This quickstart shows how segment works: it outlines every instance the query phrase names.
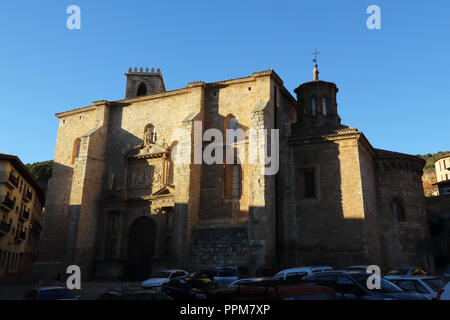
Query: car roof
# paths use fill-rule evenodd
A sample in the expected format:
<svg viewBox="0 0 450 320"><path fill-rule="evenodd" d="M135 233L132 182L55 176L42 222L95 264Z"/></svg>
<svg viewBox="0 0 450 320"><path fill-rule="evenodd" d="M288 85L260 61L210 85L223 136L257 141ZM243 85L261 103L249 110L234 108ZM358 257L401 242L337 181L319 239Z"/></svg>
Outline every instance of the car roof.
<svg viewBox="0 0 450 320"><path fill-rule="evenodd" d="M180 271L187 272L181 269L167 269L165 270L161 270L157 272L169 272L173 273L172 272Z"/></svg>
<svg viewBox="0 0 450 320"><path fill-rule="evenodd" d="M298 267L285 269L279 272L279 273L293 271L298 271L314 269L322 269L327 268L332 269L332 267L330 266L306 266L304 267Z"/></svg>
<svg viewBox="0 0 450 320"><path fill-rule="evenodd" d="M427 275L390 275L386 276L387 279L402 280L411 280L428 279L441 279L437 276Z"/></svg>
<svg viewBox="0 0 450 320"><path fill-rule="evenodd" d="M41 287L37 289L40 290L50 290L63 289L67 289L67 287L59 286L60 287L55 286L53 287Z"/></svg>

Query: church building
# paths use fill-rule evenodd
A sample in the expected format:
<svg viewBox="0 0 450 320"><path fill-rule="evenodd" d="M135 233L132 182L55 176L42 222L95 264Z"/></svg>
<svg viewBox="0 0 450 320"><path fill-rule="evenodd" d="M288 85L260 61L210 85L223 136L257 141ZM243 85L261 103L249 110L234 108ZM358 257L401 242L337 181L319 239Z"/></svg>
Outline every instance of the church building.
<svg viewBox="0 0 450 320"><path fill-rule="evenodd" d="M167 91L160 70L130 68L125 75L127 79L124 99L116 101L94 101L91 105L56 114L59 121L53 172L48 189L39 256L35 269L41 277L53 278L64 274L68 265L80 265L84 279L107 278L144 279L154 272L164 268L183 268L190 270L220 266L246 266L252 272L261 267L279 269L290 266L324 264L339 268L357 264L378 264L383 270L400 265L418 265L433 269L425 202L421 178L424 161L414 156L374 148L360 130L341 124L337 101L338 87L333 83L320 80L316 64L312 81L300 85L292 96L274 70L256 72L246 77L210 83L200 81L188 83L184 88ZM222 144L223 149L232 150L233 162L224 164L193 161L195 149L205 150L210 142L197 138L212 128L220 130L278 130L278 141L270 138L257 140L258 148L271 148L271 144L278 143L279 168L276 174L265 174L265 162L239 161L239 150L249 151L249 137L245 136ZM177 137L176 132L181 129L187 134Z"/></svg>

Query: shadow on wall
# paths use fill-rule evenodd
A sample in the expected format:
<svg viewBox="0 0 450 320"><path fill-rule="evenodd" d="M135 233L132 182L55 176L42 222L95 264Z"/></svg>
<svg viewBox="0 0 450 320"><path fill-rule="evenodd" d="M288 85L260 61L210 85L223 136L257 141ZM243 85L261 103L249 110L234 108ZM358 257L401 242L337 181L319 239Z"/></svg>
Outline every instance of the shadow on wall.
<svg viewBox="0 0 450 320"><path fill-rule="evenodd" d="M289 225L282 224L283 232L297 232L297 242L287 241L281 247L284 266L309 265L331 265L338 268L346 267L353 264L365 264L371 259L367 255L367 245L365 239L365 222L362 218L363 214L362 201L352 201L351 197L356 197L357 191L357 181L348 176L344 185L342 181L341 173L350 174L350 171L343 171L338 144L330 141L323 141L316 143L302 143L302 140L294 140L291 144L295 161L295 195L297 226L298 230L289 230ZM346 214L352 214L351 218L344 215L344 204L346 208ZM289 217L282 217L285 221ZM361 214L361 219L356 215Z"/></svg>

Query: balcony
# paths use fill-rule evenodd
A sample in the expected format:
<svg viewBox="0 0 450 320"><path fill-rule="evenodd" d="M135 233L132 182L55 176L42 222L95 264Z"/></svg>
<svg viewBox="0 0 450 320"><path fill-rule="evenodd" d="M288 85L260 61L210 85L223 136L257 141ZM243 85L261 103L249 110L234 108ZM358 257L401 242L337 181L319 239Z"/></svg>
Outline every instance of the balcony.
<svg viewBox="0 0 450 320"><path fill-rule="evenodd" d="M28 212L25 208L21 213L19 217L20 220L23 221L27 221L29 219L30 215L30 209L28 209Z"/></svg>
<svg viewBox="0 0 450 320"><path fill-rule="evenodd" d="M0 198L0 209L1 209L6 212L10 212L9 211L14 209L15 202L6 195L1 195Z"/></svg>
<svg viewBox="0 0 450 320"><path fill-rule="evenodd" d="M25 200L23 201L30 202L32 199L32 192L28 190L27 189L24 193L23 199Z"/></svg>
<svg viewBox="0 0 450 320"><path fill-rule="evenodd" d="M17 236L17 240L22 241L24 241L26 238L26 232L24 231L19 231Z"/></svg>
<svg viewBox="0 0 450 320"><path fill-rule="evenodd" d="M10 227L11 225L3 221L1 221L0 224L0 235L5 235L9 233L10 229Z"/></svg>
<svg viewBox="0 0 450 320"><path fill-rule="evenodd" d="M10 171L0 171L0 183L6 184L8 188L12 189L18 187L19 178L13 175L14 174Z"/></svg>

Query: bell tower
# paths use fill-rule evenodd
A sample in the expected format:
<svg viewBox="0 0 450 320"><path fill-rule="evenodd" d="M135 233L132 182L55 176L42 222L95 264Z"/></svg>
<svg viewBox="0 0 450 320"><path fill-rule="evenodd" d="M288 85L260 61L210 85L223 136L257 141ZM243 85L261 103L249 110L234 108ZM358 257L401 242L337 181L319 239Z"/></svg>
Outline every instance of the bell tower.
<svg viewBox="0 0 450 320"><path fill-rule="evenodd" d="M136 66L133 71L131 67L130 67L125 75L127 78L125 99L141 96L155 94L165 92L165 88L161 72L162 71L158 68L156 72L153 67L150 72L148 66L144 71L142 67L138 70Z"/></svg>
<svg viewBox="0 0 450 320"><path fill-rule="evenodd" d="M325 124L332 126L330 127L340 126L341 120L337 111L337 106L336 97L338 90L336 84L329 82L319 80L319 71L316 57L313 61L316 63L313 72L313 80L303 84L294 90L297 95L297 116L299 124L307 126L321 126Z"/></svg>

